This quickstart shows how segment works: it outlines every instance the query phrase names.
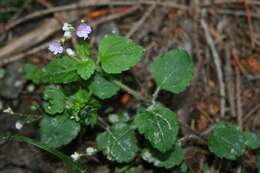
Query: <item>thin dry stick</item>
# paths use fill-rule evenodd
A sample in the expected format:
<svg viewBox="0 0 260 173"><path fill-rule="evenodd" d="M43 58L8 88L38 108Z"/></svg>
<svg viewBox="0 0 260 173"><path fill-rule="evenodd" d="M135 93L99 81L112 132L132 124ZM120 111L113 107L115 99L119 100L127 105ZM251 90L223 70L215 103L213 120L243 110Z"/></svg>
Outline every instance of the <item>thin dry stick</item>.
<svg viewBox="0 0 260 173"><path fill-rule="evenodd" d="M243 129L243 113L241 99L241 90L240 85L241 87L240 80L240 72L238 68L238 67L235 68L236 74L236 99L237 115L237 121L240 128L241 129Z"/></svg>
<svg viewBox="0 0 260 173"><path fill-rule="evenodd" d="M37 0L38 2L39 3L49 9L53 8L52 2L51 4L48 0ZM65 19L64 14L58 13L54 13L54 17L62 24L63 23Z"/></svg>
<svg viewBox="0 0 260 173"><path fill-rule="evenodd" d="M226 59L225 72L227 92L229 106L230 108L230 113L232 117L236 117L236 113L235 98L235 90L234 77L234 73L232 69L231 58L230 46L227 46L226 51Z"/></svg>
<svg viewBox="0 0 260 173"><path fill-rule="evenodd" d="M234 4L243 3L244 0L227 0L229 1L225 0L216 0L214 1L208 1L205 3L201 4L201 7L209 7L215 5L221 5L226 4L226 5L230 4Z"/></svg>
<svg viewBox="0 0 260 173"><path fill-rule="evenodd" d="M259 109L260 109L260 103L258 103L255 107L250 110L246 115L243 115L243 123L246 123L247 121L250 117L251 116Z"/></svg>
<svg viewBox="0 0 260 173"><path fill-rule="evenodd" d="M8 58L5 58L0 61L0 66L6 65L7 64L21 59L29 55L35 54L36 53L47 48L49 43L45 43L32 49L26 52L15 55Z"/></svg>
<svg viewBox="0 0 260 173"><path fill-rule="evenodd" d="M219 9L215 11L216 13L225 15L236 16L243 17L247 17L247 16L246 12L242 11L233 10L227 9ZM251 17L254 18L259 19L260 17L257 13L252 13L251 11Z"/></svg>
<svg viewBox="0 0 260 173"><path fill-rule="evenodd" d="M150 15L154 9L155 9L157 4L153 4L147 11L143 16L132 28L128 33L128 34L125 36L129 38L130 37L138 30L147 19Z"/></svg>
<svg viewBox="0 0 260 173"><path fill-rule="evenodd" d="M31 0L26 0L28 1L25 1L23 5L21 5L23 6L19 8L19 9L14 16L11 16L13 17L9 20L13 21L17 19L30 4L31 2Z"/></svg>
<svg viewBox="0 0 260 173"><path fill-rule="evenodd" d="M214 63L215 64L218 78L219 85L220 91L220 108L221 106L220 114L222 118L225 114L225 99L226 95L225 90L225 86L223 78L223 74L221 68L221 61L212 38L209 32L208 26L207 26L206 22L202 19L201 18L200 22L204 30L205 36L206 36L206 40L208 44L209 45L212 52Z"/></svg>
<svg viewBox="0 0 260 173"><path fill-rule="evenodd" d="M251 42L252 47L256 47L255 46L254 31L252 17L252 13L249 7L249 5L247 1L247 0L244 1L244 2L246 10L247 17L248 21L250 36Z"/></svg>
<svg viewBox="0 0 260 173"><path fill-rule="evenodd" d="M20 24L35 18L41 17L49 14L57 12L66 11L78 10L90 7L104 6L107 5L117 6L134 5L142 4L151 5L155 4L157 2L149 0L135 1L137 0L131 1L125 1L120 0L122 1L109 1L99 2L87 1L76 3L71 4L57 7L51 8L49 9L36 12L35 12L17 20L9 24L5 27L5 31L7 31L11 29ZM189 7L188 7L184 5L177 4L173 2L159 2L158 1L158 5L171 7L176 8L183 10L189 10Z"/></svg>

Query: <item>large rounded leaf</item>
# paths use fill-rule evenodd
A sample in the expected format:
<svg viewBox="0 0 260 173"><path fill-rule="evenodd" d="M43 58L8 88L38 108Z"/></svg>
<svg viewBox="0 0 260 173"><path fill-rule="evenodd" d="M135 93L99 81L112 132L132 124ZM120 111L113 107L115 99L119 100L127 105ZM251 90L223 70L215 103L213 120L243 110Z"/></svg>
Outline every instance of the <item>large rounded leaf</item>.
<svg viewBox="0 0 260 173"><path fill-rule="evenodd" d="M208 146L210 151L217 155L218 157L227 159L234 160L238 157L244 154L246 146L246 141L244 135L239 129L238 127L234 125L229 123L220 122L216 124L216 125L209 137Z"/></svg>
<svg viewBox="0 0 260 173"><path fill-rule="evenodd" d="M157 149L162 152L165 152L171 149L174 145L176 141L179 127L178 124L175 113L169 109L160 105L154 105L149 108L145 110L141 110L139 114L137 116L135 120L135 123L137 127L139 132L142 134L144 134L145 138L149 140L152 145Z"/></svg>
<svg viewBox="0 0 260 173"><path fill-rule="evenodd" d="M104 132L98 135L96 140L98 148L103 151L103 152L107 157L110 160L116 161L121 163L122 162L128 162L134 159L135 156L138 148L137 147L137 141L134 134L134 130L128 125L121 123L112 126L110 130L109 128L106 132Z"/></svg>
<svg viewBox="0 0 260 173"><path fill-rule="evenodd" d="M64 115L54 117L46 116L42 119L40 125L40 129L41 141L42 143L55 148L65 145L71 142L78 134L80 130L80 124L70 119L68 115L65 112Z"/></svg>
<svg viewBox="0 0 260 173"><path fill-rule="evenodd" d="M156 58L152 64L151 63L150 69L151 73L157 84L159 88L175 93L179 93L185 90L186 88L190 83L192 79L193 75L193 64L191 56L184 50L182 49L177 49L170 51Z"/></svg>
<svg viewBox="0 0 260 173"><path fill-rule="evenodd" d="M137 64L143 55L144 51L144 49L130 40L126 38L120 36L114 35L106 35L101 41L99 45L99 53L98 55L101 61L102 68L103 68L105 72L110 73L116 74L121 72L127 70L136 64Z"/></svg>

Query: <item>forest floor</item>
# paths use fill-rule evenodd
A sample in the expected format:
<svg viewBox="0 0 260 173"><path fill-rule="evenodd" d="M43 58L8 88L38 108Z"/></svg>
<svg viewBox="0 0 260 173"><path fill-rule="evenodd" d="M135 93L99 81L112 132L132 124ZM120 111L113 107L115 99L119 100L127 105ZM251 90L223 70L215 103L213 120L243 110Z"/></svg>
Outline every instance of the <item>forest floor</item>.
<svg viewBox="0 0 260 173"><path fill-rule="evenodd" d="M91 43L95 48L97 43L104 34L115 32L132 39L146 49L145 56L141 62L130 71L125 73L125 81L131 86L135 87L137 82L142 83L141 90L150 92L154 84L147 69L153 58L162 53L173 48L184 48L191 54L195 63L194 78L189 88L180 95L174 95L167 92L160 92L158 99L163 103L177 112L179 118L193 130L202 133L209 131L218 120L225 120L236 123L241 129L255 132L260 139L260 20L260 1L254 0L144 0L87 0L70 1L66 0L18 0L14 1L2 0L0 4L0 107L1 111L11 107L14 112L29 113L31 102L42 100L42 89L39 85L34 92L30 92L31 83L24 78L23 66L28 62L33 63L41 67L51 60L52 56L47 50L48 44L51 40L62 35L61 28L64 22L78 23L83 18L93 26L93 33L91 37ZM36 172L47 173L66 173L67 169L63 162L51 155L27 144L10 141L0 141L0 173L32 173ZM241 173L249 173L256 172L256 159L259 153L250 151L242 158L236 161L223 161L210 155L206 146L197 141L188 141L190 147L185 147L185 162L192 172L200 173L205 172L206 167L213 173L228 172ZM36 138L38 137L37 123L25 126L19 132L15 128L16 118L1 112L0 117L0 135L9 132L13 132ZM69 155L75 151L84 151L86 147L95 143L95 132L100 129L92 129L79 137L71 144L61 149L65 153ZM81 163L87 165L92 172L101 173L112 173L115 165L105 159L101 154L96 157L82 158ZM106 102L114 107L114 112L119 112L126 109L131 111L136 103L127 93L121 92L119 96L114 97ZM175 170L155 170L149 164L141 163L145 173L176 172ZM188 136L191 131L183 129L183 135Z"/></svg>

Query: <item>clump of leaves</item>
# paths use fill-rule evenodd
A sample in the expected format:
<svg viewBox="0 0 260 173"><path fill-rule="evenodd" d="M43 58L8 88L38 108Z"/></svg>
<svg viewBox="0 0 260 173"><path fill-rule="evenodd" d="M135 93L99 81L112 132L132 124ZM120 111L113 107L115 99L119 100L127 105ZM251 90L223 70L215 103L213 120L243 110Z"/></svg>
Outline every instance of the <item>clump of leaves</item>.
<svg viewBox="0 0 260 173"><path fill-rule="evenodd" d="M131 40L121 36L115 35L107 35L99 43L97 57L93 57L91 53L89 44L85 41L79 41L75 51L70 50L65 53L62 45L58 42L52 43L50 50L55 54L58 54L51 62L41 69L37 69L34 65L27 65L26 74L27 78L35 83L42 83L47 84L43 95L44 101L43 106L45 114L40 124L41 141L46 145L57 148L69 144L72 140L76 138L81 129L91 126L93 129L97 124L105 130L96 135L96 139L97 149L103 153L107 159L120 163L127 163L132 162L139 154L143 160L157 167L168 169L180 166L179 168L183 171L188 169L184 161L184 154L179 134L180 124L174 111L157 101L157 96L160 90L165 90L174 94L178 94L186 89L192 80L194 67L192 59L188 52L182 49L174 49L157 56L151 64L149 68L151 74L157 85L157 88L151 96L142 96L139 92L132 89L126 85L121 81L125 71L130 69L140 61L144 54L144 49ZM244 154L246 148L257 149L260 145L256 136L249 132L243 133L234 125L228 123L220 122L215 127L209 137L208 147L210 151L219 157L233 160ZM116 95L120 89L127 92L137 99L140 103L140 107L132 118L119 118L114 115L109 118L113 125L109 125L98 113L103 100L108 99ZM90 30L85 24L76 32L79 37L87 38ZM76 89L72 92L64 92L64 87L68 85L74 85ZM141 136L146 142L144 144L137 140L137 135ZM128 170L128 172L140 172L140 169L133 168ZM66 33L72 26L67 24ZM64 37L61 42L66 40Z"/></svg>

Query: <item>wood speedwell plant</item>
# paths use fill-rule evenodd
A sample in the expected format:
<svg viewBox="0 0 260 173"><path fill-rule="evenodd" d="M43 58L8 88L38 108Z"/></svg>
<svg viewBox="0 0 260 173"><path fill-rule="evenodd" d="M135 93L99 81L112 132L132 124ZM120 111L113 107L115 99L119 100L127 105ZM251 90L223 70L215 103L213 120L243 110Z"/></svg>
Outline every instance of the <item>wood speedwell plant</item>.
<svg viewBox="0 0 260 173"><path fill-rule="evenodd" d="M130 69L140 61L144 54L144 49L129 39L118 35L106 35L99 43L97 57L92 57L90 45L87 40L92 31L91 27L82 21L80 25L75 28L71 24L65 23L63 27L64 35L60 40L52 41L49 46L49 50L56 55L52 61L40 70L34 64L26 64L26 78L36 84L42 83L47 84L42 95L44 100L40 107L44 112L40 122L40 142L22 136L14 135L14 139L28 142L52 153L64 160L69 166L72 172L89 172L75 161L84 153L74 153L71 158L59 152L57 148L68 144L77 137L80 132L88 126L92 128L101 127L104 131L96 135L96 145L87 149L87 154L93 155L101 151L108 160L129 166L121 172L135 173L142 172L134 162L138 156L152 165L164 169L176 168L188 173L188 169L184 162L184 155L180 132L180 124L173 110L165 106L157 100L158 93L163 90L176 94L183 92L189 85L193 77L194 66L191 56L184 49L174 49L160 55L149 65L149 70L157 86L152 96L143 95L121 82L124 72ZM259 141L253 133L241 131L237 126L227 122L219 121L214 128L206 138L209 151L222 159L234 160L243 155L246 149L257 149L260 145ZM99 108L107 106L102 104L102 101L116 95L121 89L134 97L139 103L135 115L131 115L131 119L125 115L108 115L109 122L105 121L99 114ZM79 39L74 51L70 48L65 49L65 45L75 33Z"/></svg>

